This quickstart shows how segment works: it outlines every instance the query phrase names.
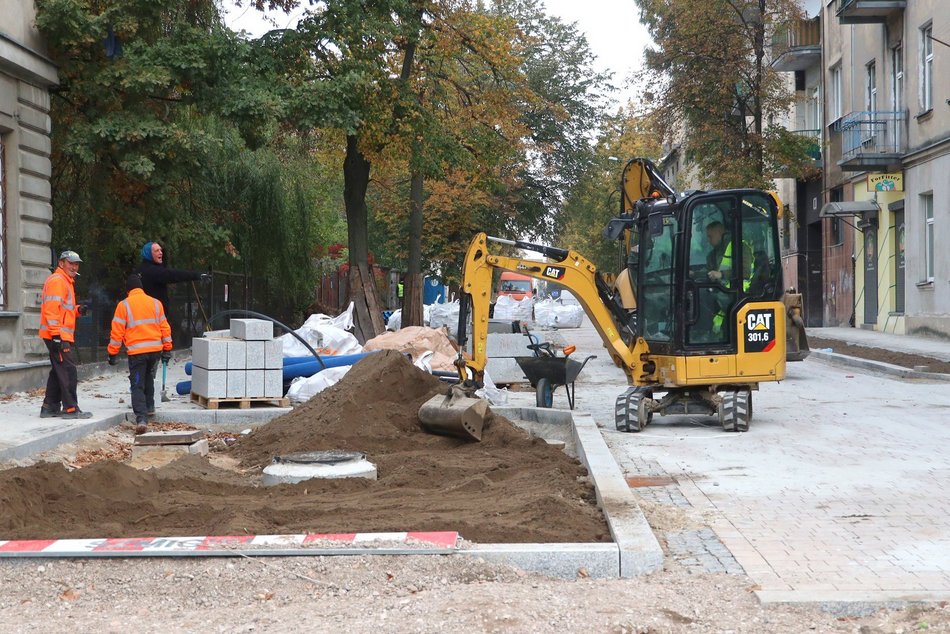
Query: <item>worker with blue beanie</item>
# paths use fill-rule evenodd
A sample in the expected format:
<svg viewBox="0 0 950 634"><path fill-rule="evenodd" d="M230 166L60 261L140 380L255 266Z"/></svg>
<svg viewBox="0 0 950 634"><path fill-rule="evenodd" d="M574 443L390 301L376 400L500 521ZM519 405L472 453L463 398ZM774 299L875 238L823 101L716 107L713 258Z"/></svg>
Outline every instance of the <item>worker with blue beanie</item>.
<svg viewBox="0 0 950 634"><path fill-rule="evenodd" d="M190 281L210 281L210 273L170 268L167 264L162 246L158 242L150 241L144 244L141 251L141 262L135 272L141 277L143 291L148 295L159 300L162 304L168 321L175 327L175 321L172 317L169 304L168 289L168 284ZM176 339L180 339L176 333Z"/></svg>

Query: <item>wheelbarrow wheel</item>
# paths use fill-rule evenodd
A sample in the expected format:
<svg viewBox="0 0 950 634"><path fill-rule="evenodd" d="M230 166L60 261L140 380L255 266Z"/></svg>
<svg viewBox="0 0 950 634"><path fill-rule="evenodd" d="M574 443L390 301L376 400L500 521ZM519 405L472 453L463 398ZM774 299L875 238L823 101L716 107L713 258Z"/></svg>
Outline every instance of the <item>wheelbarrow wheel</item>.
<svg viewBox="0 0 950 634"><path fill-rule="evenodd" d="M536 406L542 408L551 408L553 405L553 388L548 378L539 378L536 384Z"/></svg>

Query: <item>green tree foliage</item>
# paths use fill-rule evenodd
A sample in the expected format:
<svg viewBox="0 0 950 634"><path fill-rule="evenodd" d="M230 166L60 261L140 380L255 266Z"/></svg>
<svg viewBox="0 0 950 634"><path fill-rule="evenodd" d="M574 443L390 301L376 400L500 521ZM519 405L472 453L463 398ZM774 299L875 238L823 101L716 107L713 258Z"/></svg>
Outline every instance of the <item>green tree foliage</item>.
<svg viewBox="0 0 950 634"><path fill-rule="evenodd" d="M656 46L647 52L647 64L652 73L650 87L657 99L657 118L668 141L682 136L683 149L696 163L700 179L710 187L768 187L778 164L794 169L805 166L804 157L788 151L794 149L775 128L790 106L791 94L782 75L771 69L766 49L776 31L800 14L795 0L636 0Z"/></svg>
<svg viewBox="0 0 950 634"><path fill-rule="evenodd" d="M457 10L432 26L439 38L430 44L423 40L418 57L417 113L410 131L421 141L425 182L423 261L453 280L468 240L477 230L508 237L534 236L551 240L564 220L560 213L565 195L594 159L592 133L603 114L603 95L609 88L606 77L592 70L593 58L585 39L575 28L545 14L538 1L496 2L486 9ZM375 243L388 244L386 251L398 262L408 257L405 247L409 237L403 220L410 183L396 156L393 161L394 168L378 193L381 203L370 228ZM411 156L407 145L397 145L403 157Z"/></svg>
<svg viewBox="0 0 950 634"><path fill-rule="evenodd" d="M627 161L635 157L655 158L660 154L659 139L655 137L652 131L656 126L650 117L636 114L632 109L624 109L616 115L605 120L596 147L596 160L578 179L571 189L564 206L565 225L561 237L561 244L576 250L593 262L603 272L617 272L620 266L620 250L617 241L607 241L601 233L609 220L621 214L620 181L623 168Z"/></svg>
<svg viewBox="0 0 950 634"><path fill-rule="evenodd" d="M52 100L53 135L54 241L79 247L97 266L97 275L115 285L136 262L141 244L154 238L168 246L177 266L242 268L251 275L296 274L292 287L301 287L306 267L280 262L287 248L263 241L256 245L253 267L241 266L240 232L268 215L268 225L286 228L287 235L309 243L315 218L304 205L318 196L299 171L275 181L274 172L296 150L295 161L307 160L307 151L289 146L272 148L285 105L274 89L273 61L256 42L242 40L222 25L214 0L126 0L118 2L79 0L37 0L37 23L60 70L61 85Z"/></svg>

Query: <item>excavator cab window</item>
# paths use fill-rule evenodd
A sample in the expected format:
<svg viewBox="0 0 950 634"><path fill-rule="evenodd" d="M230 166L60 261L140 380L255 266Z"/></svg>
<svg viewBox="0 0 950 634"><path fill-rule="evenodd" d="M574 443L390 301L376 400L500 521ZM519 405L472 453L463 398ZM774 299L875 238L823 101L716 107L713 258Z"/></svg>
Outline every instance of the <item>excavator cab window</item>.
<svg viewBox="0 0 950 634"><path fill-rule="evenodd" d="M734 195L726 195L714 198L707 198L691 207L688 257L689 261L689 274L686 282L687 304L692 317L687 320L686 335L686 344L728 344L731 340L731 332L726 318L738 299L741 282L737 277L741 268L741 249L736 249L737 223L737 201Z"/></svg>
<svg viewBox="0 0 950 634"><path fill-rule="evenodd" d="M653 342L669 342L673 340L674 328L673 294L675 281L674 266L676 246L680 233L678 220L673 216L661 213L654 213L649 216L647 230L641 236L640 270L641 275L638 287L641 293L639 319L639 331L646 340Z"/></svg>

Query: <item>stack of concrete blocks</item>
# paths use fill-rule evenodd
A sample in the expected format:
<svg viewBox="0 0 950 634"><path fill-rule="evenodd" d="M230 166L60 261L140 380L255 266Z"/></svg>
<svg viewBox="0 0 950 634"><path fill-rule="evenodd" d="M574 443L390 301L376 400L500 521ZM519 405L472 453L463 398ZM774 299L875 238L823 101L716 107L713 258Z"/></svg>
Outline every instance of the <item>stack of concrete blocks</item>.
<svg viewBox="0 0 950 634"><path fill-rule="evenodd" d="M257 399L278 399L283 397L283 353L281 341L273 338L273 327L270 321L251 319L231 319L229 336L220 331L205 334L204 338L194 338L192 346L193 358L192 393L210 399L236 398Z"/></svg>

